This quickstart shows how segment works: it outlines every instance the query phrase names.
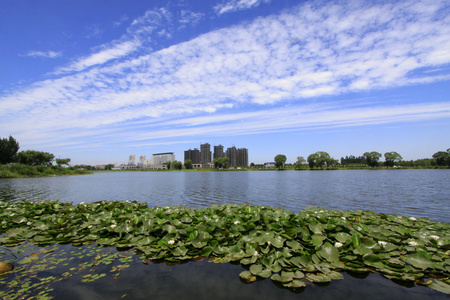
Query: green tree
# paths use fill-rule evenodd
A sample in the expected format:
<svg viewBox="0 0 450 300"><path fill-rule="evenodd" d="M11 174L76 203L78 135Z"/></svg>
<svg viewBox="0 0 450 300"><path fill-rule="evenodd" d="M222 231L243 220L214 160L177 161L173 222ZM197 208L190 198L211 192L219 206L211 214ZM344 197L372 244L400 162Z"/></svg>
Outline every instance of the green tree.
<svg viewBox="0 0 450 300"><path fill-rule="evenodd" d="M70 158L61 159L57 158L56 160L55 158L55 161L58 166L65 165L69 165L69 164L71 160Z"/></svg>
<svg viewBox="0 0 450 300"><path fill-rule="evenodd" d="M298 170L298 169L302 169L304 164L306 161L303 157L299 156L298 158L297 156L297 160L294 164L294 168Z"/></svg>
<svg viewBox="0 0 450 300"><path fill-rule="evenodd" d="M0 164L8 164L12 162L14 162L17 153L20 147L19 148L19 143L11 136L10 135L8 139L6 138L0 139Z"/></svg>
<svg viewBox="0 0 450 300"><path fill-rule="evenodd" d="M184 163L185 169L191 169L193 168L192 161L193 160L187 159Z"/></svg>
<svg viewBox="0 0 450 300"><path fill-rule="evenodd" d="M382 154L374 151L372 152L366 152L362 155L365 157L367 165L371 167L375 167L378 166L379 160L381 158Z"/></svg>
<svg viewBox="0 0 450 300"><path fill-rule="evenodd" d="M287 159L285 155L279 154L274 157L275 162L275 166L279 169L281 169L284 165Z"/></svg>
<svg viewBox="0 0 450 300"><path fill-rule="evenodd" d="M219 157L220 166L223 168L227 168L230 162L230 159L226 157L221 157L220 159Z"/></svg>
<svg viewBox="0 0 450 300"><path fill-rule="evenodd" d="M166 164L167 169L170 169L171 167L172 162L171 161L167 161Z"/></svg>
<svg viewBox="0 0 450 300"><path fill-rule="evenodd" d="M220 157L222 158L214 159L213 161L215 169L216 168L227 168L227 165L228 167L230 161L229 158L225 157Z"/></svg>
<svg viewBox="0 0 450 300"><path fill-rule="evenodd" d="M112 170L112 169L114 166L114 164L108 164L106 165L105 166L105 170Z"/></svg>
<svg viewBox="0 0 450 300"><path fill-rule="evenodd" d="M338 162L337 161L330 157L330 156L327 152L321 151L319 151L310 155L309 155L307 160L310 168L313 169L314 167L318 167L322 169L325 165L327 169L331 166Z"/></svg>
<svg viewBox="0 0 450 300"><path fill-rule="evenodd" d="M33 166L36 165L51 165L54 159L54 155L50 153L32 150L28 150L26 151L22 151L17 154L17 160L19 163Z"/></svg>
<svg viewBox="0 0 450 300"><path fill-rule="evenodd" d="M450 148L446 150L448 151L447 152L443 151L436 152L432 157L436 160L436 164L439 166L450 166Z"/></svg>
<svg viewBox="0 0 450 300"><path fill-rule="evenodd" d="M181 170L183 165L180 161L174 160L172 163L172 165L173 169L177 170Z"/></svg>
<svg viewBox="0 0 450 300"><path fill-rule="evenodd" d="M397 163L401 161L402 159L401 155L398 153L393 151L391 152L387 152L384 154L385 160L385 166L388 167L394 167L395 163Z"/></svg>

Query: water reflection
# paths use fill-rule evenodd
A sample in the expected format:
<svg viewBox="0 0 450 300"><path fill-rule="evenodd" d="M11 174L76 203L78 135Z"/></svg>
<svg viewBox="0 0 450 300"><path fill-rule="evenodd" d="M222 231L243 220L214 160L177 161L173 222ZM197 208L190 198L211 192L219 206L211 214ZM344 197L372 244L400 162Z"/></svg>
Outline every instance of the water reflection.
<svg viewBox="0 0 450 300"><path fill-rule="evenodd" d="M349 171L261 171L239 172L134 172L98 173L93 175L39 178L9 179L0 179L0 200L7 201L32 200L33 201L55 199L76 203L106 200L135 200L146 202L151 206L168 206L185 204L194 208L204 207L213 204L250 202L256 205L275 206L297 212L308 206L322 206L328 209L360 209L388 213L428 217L433 220L446 222L450 213L450 170L361 170Z"/></svg>
<svg viewBox="0 0 450 300"><path fill-rule="evenodd" d="M53 249L51 253L45 254L36 246L28 247L21 257L39 253L40 260L36 260L36 264L44 259L51 261L63 261L68 263L59 263L56 268L44 268L35 274L37 278L61 278L61 280L52 280L50 295L57 299L75 300L82 299L191 299L199 300L220 299L297 299L301 296L307 299L449 299L446 295L421 286L403 286L384 278L380 275L372 273L344 273L344 280L335 280L327 284L316 284L308 283L307 287L295 290L287 289L268 279L260 280L253 283L247 283L240 280L239 273L245 269L238 264L216 264L207 260L195 261L189 261L182 264L168 265L164 263L152 263L144 264L139 255L128 252L122 252L112 264L98 264L93 267L88 266L97 259L117 252L114 248L97 248L93 245L78 247L67 245L61 245L43 248L42 250ZM118 275L111 271L116 266L125 264L119 260L122 256L133 258ZM91 282L83 282L82 278L88 274L102 274L106 276ZM64 272L69 272L73 276L60 276ZM0 291L8 287L2 283L0 287ZM38 288L33 292L37 294L43 288ZM14 279L15 274L10 274L10 280ZM33 262L27 268L33 268ZM21 288L17 285L17 291Z"/></svg>
<svg viewBox="0 0 450 300"><path fill-rule="evenodd" d="M164 265L138 265L123 274L123 278L119 284L112 284L106 280L93 286L86 286L84 291L88 290L90 295L102 295L103 299L120 299L120 295L127 294L128 299L194 299L198 300L223 299L299 299L299 294L306 299L401 299L449 299L446 295L419 286L412 289L400 286L376 274L370 274L363 280L344 274L344 280L333 281L327 286L322 286L310 284L305 288L294 291L280 287L269 279L262 280L249 284L242 283L239 276L242 269L239 265L225 264L216 264L202 261L168 267ZM95 299L82 297L78 299Z"/></svg>

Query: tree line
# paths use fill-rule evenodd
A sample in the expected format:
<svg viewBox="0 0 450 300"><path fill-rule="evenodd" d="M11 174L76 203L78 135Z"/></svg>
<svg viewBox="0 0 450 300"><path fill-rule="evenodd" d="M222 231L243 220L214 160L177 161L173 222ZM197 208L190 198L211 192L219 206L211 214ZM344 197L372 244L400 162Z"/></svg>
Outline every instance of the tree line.
<svg viewBox="0 0 450 300"><path fill-rule="evenodd" d="M55 158L53 154L46 152L32 150L28 150L19 152L20 146L16 139L11 136L8 138L0 138L0 164L7 164L16 163L33 166L36 166L40 165L45 166L51 166L54 160L58 166L67 165L70 163L70 158Z"/></svg>
<svg viewBox="0 0 450 300"><path fill-rule="evenodd" d="M376 151L366 152L361 156L355 157L357 156L352 155L341 158L340 162L330 156L327 152L319 151L309 155L307 159L303 157L299 156L294 164L289 166L294 169L304 169L308 167L311 169L332 169L338 166L347 167L355 166L360 167L366 166L374 168L375 167L384 167L391 168L396 166L403 167L431 167L435 166L444 167L450 167L450 148L445 151L439 151L432 155L432 159L421 159L414 161L404 161L401 155L394 151L384 153L384 155ZM285 163L287 159L285 155L279 153L274 159L276 168L281 169L286 167ZM384 156L384 162L380 162L380 158Z"/></svg>

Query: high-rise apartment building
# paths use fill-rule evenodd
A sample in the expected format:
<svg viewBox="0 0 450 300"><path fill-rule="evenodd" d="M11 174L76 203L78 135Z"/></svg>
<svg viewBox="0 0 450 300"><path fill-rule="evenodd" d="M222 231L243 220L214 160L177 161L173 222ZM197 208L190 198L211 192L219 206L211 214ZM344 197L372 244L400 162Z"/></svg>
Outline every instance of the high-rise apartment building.
<svg viewBox="0 0 450 300"><path fill-rule="evenodd" d="M147 165L147 163L146 156L144 155L145 156L141 156L139 157L139 161L138 166L141 168L145 168L143 167Z"/></svg>
<svg viewBox="0 0 450 300"><path fill-rule="evenodd" d="M134 166L136 165L135 160L135 154L133 154L129 156L129 159L128 166Z"/></svg>
<svg viewBox="0 0 450 300"><path fill-rule="evenodd" d="M239 148L237 151L237 166L243 167L247 167L248 165L248 149L244 148Z"/></svg>
<svg viewBox="0 0 450 300"><path fill-rule="evenodd" d="M214 146L214 159L218 159L224 157L225 157L224 148L222 145L217 145L219 146Z"/></svg>
<svg viewBox="0 0 450 300"><path fill-rule="evenodd" d="M189 149L184 152L184 161L188 160L189 159L191 160L193 165L195 164L196 165L201 163L200 150L199 152L198 148L194 148L194 150Z"/></svg>
<svg viewBox="0 0 450 300"><path fill-rule="evenodd" d="M232 167L237 166L237 151L235 146L229 148L227 148L226 152L226 156L229 160L229 167Z"/></svg>
<svg viewBox="0 0 450 300"><path fill-rule="evenodd" d="M234 146L227 149L225 153L223 145L219 145L214 147L214 159L218 159L222 157L226 157L230 160L229 167L248 167L248 150L245 148L240 148L238 149ZM194 167L208 168L212 167L212 155L211 148L209 143L205 143L200 145L200 152L196 147L193 151L191 149L184 151L184 159L185 161L189 159L191 160Z"/></svg>
<svg viewBox="0 0 450 300"><path fill-rule="evenodd" d="M210 143L200 144L200 153L202 168L206 168L210 167L211 163L211 158L212 154L210 148Z"/></svg>
<svg viewBox="0 0 450 300"><path fill-rule="evenodd" d="M238 149L237 150L235 146L232 147L227 149L226 152L226 156L230 161L229 166L232 167L247 167L248 165L248 149L244 148L240 148Z"/></svg>

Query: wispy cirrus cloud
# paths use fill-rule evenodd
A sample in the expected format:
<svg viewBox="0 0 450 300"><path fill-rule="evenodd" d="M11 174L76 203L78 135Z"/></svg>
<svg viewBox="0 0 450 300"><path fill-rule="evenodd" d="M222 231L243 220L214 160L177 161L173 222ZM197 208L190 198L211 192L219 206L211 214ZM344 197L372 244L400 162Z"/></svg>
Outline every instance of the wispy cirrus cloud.
<svg viewBox="0 0 450 300"><path fill-rule="evenodd" d="M241 10L248 9L258 6L262 3L267 3L271 1L269 0L233 0L226 2L226 3L215 6L215 10L218 15L225 14L223 13L228 13Z"/></svg>
<svg viewBox="0 0 450 300"><path fill-rule="evenodd" d="M59 51L31 51L26 54L23 56L36 57L52 58L56 58L61 56L63 54Z"/></svg>
<svg viewBox="0 0 450 300"><path fill-rule="evenodd" d="M277 14L202 34L190 40L158 50L150 48L153 35L174 30L174 14L164 9L150 11L132 22L123 38L115 41L59 70L52 78L0 97L0 126L8 126L23 134L32 132L36 139L45 135L45 140L60 140L61 134L52 133L56 125L66 138L78 138L81 143L102 135L110 135L112 140L148 140L164 138L178 138L200 134L239 134L281 130L299 130L313 126L350 126L449 117L449 108L447 103L423 103L393 107L390 103L380 102L370 107L350 106L340 110L330 103L321 103L321 109L309 110L310 99L326 96L450 80L449 69L450 30L449 5L444 1L425 1L374 4L370 2L349 4L339 2L324 6L308 3ZM124 128L129 126L137 130L136 134L125 133ZM245 108L248 113L238 113L239 108ZM291 105L286 109L278 107L285 104ZM147 128L151 133L141 134Z"/></svg>

